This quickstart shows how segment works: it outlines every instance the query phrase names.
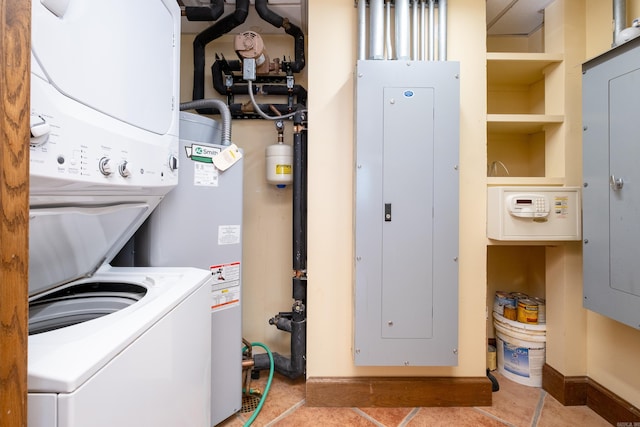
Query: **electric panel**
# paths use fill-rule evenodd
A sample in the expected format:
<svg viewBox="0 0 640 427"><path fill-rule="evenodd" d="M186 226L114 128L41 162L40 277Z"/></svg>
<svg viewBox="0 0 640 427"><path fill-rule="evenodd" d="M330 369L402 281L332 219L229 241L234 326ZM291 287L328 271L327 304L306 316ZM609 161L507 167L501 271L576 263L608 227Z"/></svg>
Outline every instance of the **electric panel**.
<svg viewBox="0 0 640 427"><path fill-rule="evenodd" d="M640 266L638 262L637 249L640 236L637 220L640 214L640 172L636 162L640 155L640 147L637 143L638 119L636 101L640 95L640 39L634 39L588 62L583 65L583 170L584 179L583 200L583 237L584 307L636 328L640 328Z"/></svg>
<svg viewBox="0 0 640 427"><path fill-rule="evenodd" d="M354 358L356 365L371 366L446 366L457 365L458 311L458 224L459 83L459 64L455 62L394 61L362 61L358 62L356 71L355 224L355 305Z"/></svg>

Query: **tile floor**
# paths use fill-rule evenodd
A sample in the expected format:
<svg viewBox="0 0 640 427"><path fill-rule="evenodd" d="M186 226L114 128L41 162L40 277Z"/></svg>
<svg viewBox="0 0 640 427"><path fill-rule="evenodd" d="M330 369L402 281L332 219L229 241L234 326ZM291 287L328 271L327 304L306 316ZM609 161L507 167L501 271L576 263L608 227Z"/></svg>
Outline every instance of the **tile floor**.
<svg viewBox="0 0 640 427"><path fill-rule="evenodd" d="M466 426L559 427L568 426L591 427L609 426L610 424L586 406L565 407L543 390L518 384L504 377L497 372L493 373L500 383L500 390L493 393L493 403L491 407L413 408L324 408L306 407L305 402L305 384L303 379L292 381L276 374L265 402L262 408L252 425L258 427L299 427L316 426L357 427L364 426L379 427ZM236 427L243 426L253 412L235 414L220 424L219 427ZM261 378L252 382L251 387L263 390L268 374L262 373Z"/></svg>

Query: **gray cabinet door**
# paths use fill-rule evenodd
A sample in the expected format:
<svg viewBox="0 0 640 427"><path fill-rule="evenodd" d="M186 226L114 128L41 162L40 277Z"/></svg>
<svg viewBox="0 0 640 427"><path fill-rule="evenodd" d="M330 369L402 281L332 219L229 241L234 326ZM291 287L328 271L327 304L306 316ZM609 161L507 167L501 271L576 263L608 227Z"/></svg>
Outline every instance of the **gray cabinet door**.
<svg viewBox="0 0 640 427"><path fill-rule="evenodd" d="M640 41L636 40L620 46L588 62L583 65L583 173L585 186L583 192L583 238L584 307L636 328L640 327L640 112L636 102L640 94Z"/></svg>
<svg viewBox="0 0 640 427"><path fill-rule="evenodd" d="M356 88L355 263L355 332L354 358L356 365L372 366L417 365L457 365L458 313L458 205L459 97L458 62L359 61L356 74Z"/></svg>

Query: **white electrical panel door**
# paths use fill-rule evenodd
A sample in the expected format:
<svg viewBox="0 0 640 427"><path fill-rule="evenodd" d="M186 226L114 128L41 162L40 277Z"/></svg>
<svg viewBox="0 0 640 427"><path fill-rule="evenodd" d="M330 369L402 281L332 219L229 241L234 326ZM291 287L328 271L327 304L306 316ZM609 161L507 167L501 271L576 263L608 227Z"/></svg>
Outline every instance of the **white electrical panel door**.
<svg viewBox="0 0 640 427"><path fill-rule="evenodd" d="M450 62L358 61L356 75L356 113L355 290L354 361L359 366L457 366L458 326L458 217L459 79L459 63Z"/></svg>
<svg viewBox="0 0 640 427"><path fill-rule="evenodd" d="M490 187L488 191L487 208L487 235L490 239L499 240L524 241L564 241L581 240L581 216L580 189L576 187L515 187Z"/></svg>
<svg viewBox="0 0 640 427"><path fill-rule="evenodd" d="M637 256L640 233L638 222L640 215L640 172L638 166L640 147L637 142L638 126L638 110L636 101L640 95L640 39L634 39L588 62L583 65L583 133L584 225L583 248L584 306L589 309L635 328L640 328L640 269Z"/></svg>

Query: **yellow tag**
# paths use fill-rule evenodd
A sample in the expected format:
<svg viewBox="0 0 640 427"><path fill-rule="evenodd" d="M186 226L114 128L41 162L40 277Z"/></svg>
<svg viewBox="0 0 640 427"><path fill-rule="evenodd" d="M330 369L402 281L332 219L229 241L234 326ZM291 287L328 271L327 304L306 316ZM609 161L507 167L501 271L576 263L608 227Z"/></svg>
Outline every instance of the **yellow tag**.
<svg viewBox="0 0 640 427"><path fill-rule="evenodd" d="M276 174L279 175L289 175L292 173L291 168L292 170L291 165L283 165L280 164L276 165Z"/></svg>

